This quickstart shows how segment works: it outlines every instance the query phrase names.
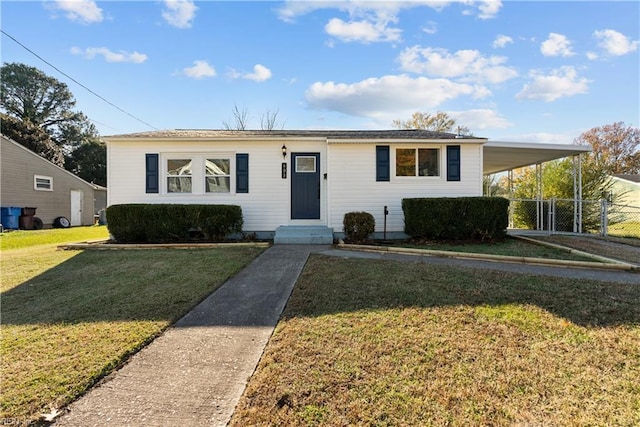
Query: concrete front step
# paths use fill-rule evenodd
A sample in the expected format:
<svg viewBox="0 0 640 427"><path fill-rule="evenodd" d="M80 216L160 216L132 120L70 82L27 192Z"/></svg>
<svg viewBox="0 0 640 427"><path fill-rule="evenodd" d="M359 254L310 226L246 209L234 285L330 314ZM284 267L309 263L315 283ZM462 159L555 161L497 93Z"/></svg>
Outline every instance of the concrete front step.
<svg viewBox="0 0 640 427"><path fill-rule="evenodd" d="M274 244L320 244L324 245L333 243L333 231L331 228L324 226L281 226L276 229L274 240Z"/></svg>

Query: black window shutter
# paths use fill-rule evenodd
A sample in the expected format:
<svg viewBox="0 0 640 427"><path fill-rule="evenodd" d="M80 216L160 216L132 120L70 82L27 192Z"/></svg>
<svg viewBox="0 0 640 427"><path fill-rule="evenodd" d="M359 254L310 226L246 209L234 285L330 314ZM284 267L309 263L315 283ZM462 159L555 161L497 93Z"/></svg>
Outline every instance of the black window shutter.
<svg viewBox="0 0 640 427"><path fill-rule="evenodd" d="M390 181L390 146L376 146L376 181Z"/></svg>
<svg viewBox="0 0 640 427"><path fill-rule="evenodd" d="M243 153L245 154L236 154L236 193L249 193L249 154Z"/></svg>
<svg viewBox="0 0 640 427"><path fill-rule="evenodd" d="M447 181L460 181L461 179L460 166L461 162L460 151L460 145L451 145L447 147Z"/></svg>
<svg viewBox="0 0 640 427"><path fill-rule="evenodd" d="M159 193L159 154L146 154L146 193Z"/></svg>

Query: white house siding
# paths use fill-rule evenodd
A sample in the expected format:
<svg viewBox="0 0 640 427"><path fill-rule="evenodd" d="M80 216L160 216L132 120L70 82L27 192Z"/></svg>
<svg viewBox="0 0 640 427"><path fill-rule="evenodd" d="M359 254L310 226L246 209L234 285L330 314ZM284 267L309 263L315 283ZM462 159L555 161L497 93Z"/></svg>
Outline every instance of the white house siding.
<svg viewBox="0 0 640 427"><path fill-rule="evenodd" d="M133 203L233 204L242 206L244 221L244 230L248 232L273 232L278 226L294 223L290 219L290 160L292 152L321 152L322 172L325 168L326 146L324 142L304 140L286 140L288 156L283 160L281 148L283 144L282 140L234 141L211 140L207 141L190 140L168 140L142 140L108 141L108 169L109 205ZM231 158L231 193L191 194L166 194L166 184L164 160L170 154L189 154L193 155L226 154ZM160 166L160 192L156 194L146 194L145 189L145 157L146 153L158 153ZM235 193L235 153L249 153L249 193ZM321 208L322 217L319 223L326 223L326 199L324 190ZM283 161L288 163L287 179L281 179L281 165Z"/></svg>
<svg viewBox="0 0 640 427"><path fill-rule="evenodd" d="M328 157L328 188L330 201L328 225L336 232L342 232L344 214L353 211L367 211L375 217L377 232L383 231L384 221L384 206L388 206L387 232L402 232L404 228L404 217L401 204L403 198L424 197L449 197L482 196L482 149L480 144L461 144L461 181L449 183L446 179L446 144L413 144L408 143L388 144L329 144ZM395 148L422 148L440 148L440 177L395 177ZM376 145L390 145L391 178L389 182L376 182ZM456 145L454 140L448 145Z"/></svg>

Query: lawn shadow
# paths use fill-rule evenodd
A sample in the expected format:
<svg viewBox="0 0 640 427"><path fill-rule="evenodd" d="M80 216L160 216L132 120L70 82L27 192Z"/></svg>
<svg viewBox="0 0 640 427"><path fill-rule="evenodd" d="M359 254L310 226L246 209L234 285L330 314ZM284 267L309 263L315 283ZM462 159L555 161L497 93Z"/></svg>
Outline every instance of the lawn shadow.
<svg viewBox="0 0 640 427"><path fill-rule="evenodd" d="M245 265L249 250L196 249L189 250L107 251L84 251L15 287L0 294L2 302L2 323L8 325L44 324L125 321L176 321Z"/></svg>
<svg viewBox="0 0 640 427"><path fill-rule="evenodd" d="M640 325L640 284L606 282L591 280L563 278L501 271L384 260L331 258L315 254L310 259L298 282L284 313L284 317L312 317L347 312L390 309L403 307L498 306L507 304L533 305L581 326L596 327L609 327L621 325L634 326Z"/></svg>

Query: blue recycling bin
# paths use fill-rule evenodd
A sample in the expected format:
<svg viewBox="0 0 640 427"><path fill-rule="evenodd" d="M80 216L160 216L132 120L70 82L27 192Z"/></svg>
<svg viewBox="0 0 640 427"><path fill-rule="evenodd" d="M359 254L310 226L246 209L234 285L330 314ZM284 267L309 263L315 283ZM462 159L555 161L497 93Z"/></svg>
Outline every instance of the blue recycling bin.
<svg viewBox="0 0 640 427"><path fill-rule="evenodd" d="M4 229L19 229L19 218L21 214L22 208L18 207L0 207L0 220L2 225Z"/></svg>

